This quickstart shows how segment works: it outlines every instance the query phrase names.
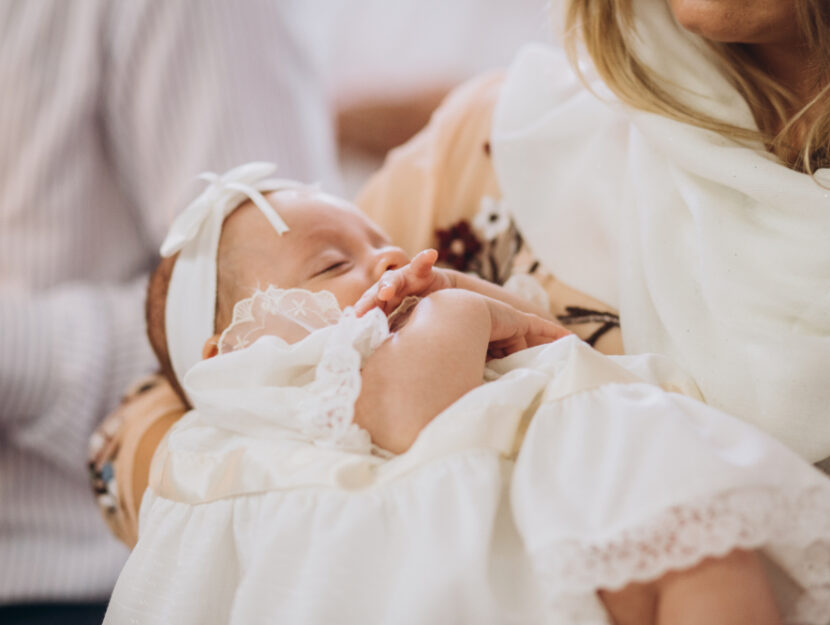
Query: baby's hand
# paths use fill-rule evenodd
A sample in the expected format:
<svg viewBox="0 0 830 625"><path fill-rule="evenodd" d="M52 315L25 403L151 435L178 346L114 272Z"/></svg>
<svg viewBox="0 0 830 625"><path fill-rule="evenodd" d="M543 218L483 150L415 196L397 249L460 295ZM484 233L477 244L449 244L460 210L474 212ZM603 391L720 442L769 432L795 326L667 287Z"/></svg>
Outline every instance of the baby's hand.
<svg viewBox="0 0 830 625"><path fill-rule="evenodd" d="M439 254L433 249L427 249L419 253L406 265L398 269L386 271L379 281L365 292L353 307L357 315L361 316L373 308L378 307L387 315L394 311L405 297L412 295L417 296L425 296L433 292L454 287L454 283L450 273L434 266Z"/></svg>
<svg viewBox="0 0 830 625"><path fill-rule="evenodd" d="M551 342L571 334L569 330L555 322L544 319L536 315L520 311L508 304L492 298L485 297L491 317L491 335L487 354L488 358L501 358L526 348Z"/></svg>

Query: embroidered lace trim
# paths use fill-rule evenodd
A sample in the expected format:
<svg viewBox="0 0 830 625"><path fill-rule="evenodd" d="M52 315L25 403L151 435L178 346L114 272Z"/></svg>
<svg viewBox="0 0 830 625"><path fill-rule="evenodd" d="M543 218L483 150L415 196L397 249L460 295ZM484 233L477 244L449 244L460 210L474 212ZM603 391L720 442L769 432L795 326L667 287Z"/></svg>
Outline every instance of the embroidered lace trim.
<svg viewBox="0 0 830 625"><path fill-rule="evenodd" d="M337 323L343 314L334 295L328 291L312 292L302 289L282 289L269 285L265 291L257 290L251 297L241 300L235 304L231 322L221 335L218 345L219 353L223 354L250 346L257 338L266 335L278 336L290 344L298 341L314 331Z"/></svg>
<svg viewBox="0 0 830 625"><path fill-rule="evenodd" d="M329 332L312 381L304 387L302 398L293 411L298 429L317 444L336 446L356 451L381 453L372 443L368 432L353 423L355 402L361 391L361 370L363 363L389 335L386 317L378 308L358 319L352 310L341 311L334 295L327 291L313 292L302 289L281 289L271 286L235 304L232 322L222 334L218 346L221 354L247 347L263 335L279 336L289 344L297 343L315 331L327 328Z"/></svg>
<svg viewBox="0 0 830 625"><path fill-rule="evenodd" d="M669 571L691 568L705 558L721 556L736 548L747 549L768 548L775 561L806 590L785 617L785 623L817 625L830 623L830 500L827 489L815 488L795 494L785 494L769 486L727 492L692 504L670 508L647 522L616 534L604 541L558 541L540 548L537 559L541 575L555 595L570 596L586 593L598 588L619 589L631 582L655 580Z"/></svg>
<svg viewBox="0 0 830 625"><path fill-rule="evenodd" d="M336 326L325 348L309 393L300 407L300 414L307 415L306 432L320 445L334 445L363 452L380 452L379 448L372 445L369 433L353 422L355 403L361 391L361 370L363 362L389 335L386 317L378 308L359 319L350 311L345 312Z"/></svg>

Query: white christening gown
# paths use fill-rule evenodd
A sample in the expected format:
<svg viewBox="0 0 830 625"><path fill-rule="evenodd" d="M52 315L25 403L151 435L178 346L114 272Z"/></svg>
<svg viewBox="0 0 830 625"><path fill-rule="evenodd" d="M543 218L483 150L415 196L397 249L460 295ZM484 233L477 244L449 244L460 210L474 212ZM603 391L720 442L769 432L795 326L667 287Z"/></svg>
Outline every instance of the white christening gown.
<svg viewBox="0 0 830 625"><path fill-rule="evenodd" d="M461 398L430 423L407 453L392 457L373 448L367 434L351 422L363 362L388 334L385 316L376 310L359 320L346 313L294 344L266 335L247 347L199 363L184 379L195 408L180 420L157 453L140 515L139 540L115 587L105 623L200 625L277 623L318 624L606 624L610 622L596 595L597 588L619 588L631 581L652 579L737 547L762 549L772 564L787 623L830 623L830 480L785 447L757 430L690 397L695 387L667 360L658 356L604 357L572 336L489 363L486 383Z"/></svg>

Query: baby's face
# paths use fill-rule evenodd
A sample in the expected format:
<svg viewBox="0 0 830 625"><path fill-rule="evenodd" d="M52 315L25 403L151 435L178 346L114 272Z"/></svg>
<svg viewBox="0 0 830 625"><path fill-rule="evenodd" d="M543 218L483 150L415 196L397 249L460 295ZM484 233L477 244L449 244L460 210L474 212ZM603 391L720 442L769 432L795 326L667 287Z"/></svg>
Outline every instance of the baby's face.
<svg viewBox="0 0 830 625"><path fill-rule="evenodd" d="M235 299L248 298L254 289L274 285L281 288L302 288L312 291L327 290L334 294L341 308L355 304L362 294L380 278L384 271L399 267L409 262L408 256L356 208L349 203L326 194L301 191L270 193L268 199L289 227L290 231L280 236L256 207L249 203L240 207L226 220L219 249L220 272L233 275Z"/></svg>

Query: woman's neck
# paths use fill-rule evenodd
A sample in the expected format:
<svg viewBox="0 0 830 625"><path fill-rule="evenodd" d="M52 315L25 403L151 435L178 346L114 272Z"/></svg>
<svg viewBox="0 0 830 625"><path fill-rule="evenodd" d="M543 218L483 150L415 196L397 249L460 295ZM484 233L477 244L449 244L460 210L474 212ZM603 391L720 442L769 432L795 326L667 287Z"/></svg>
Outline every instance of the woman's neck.
<svg viewBox="0 0 830 625"><path fill-rule="evenodd" d="M786 115L791 119L797 114L795 121L782 121L778 127L771 130L778 135L776 152L788 162L796 162L805 144L810 129L822 110L823 102L814 102L808 109L803 110L828 85L828 76L819 72L817 55L811 52L805 44L788 42L780 43L755 44L752 49L756 59L770 75L793 94L794 99Z"/></svg>
<svg viewBox="0 0 830 625"><path fill-rule="evenodd" d="M819 76L816 54L810 51L806 44L788 41L782 42L755 44L751 46L753 54L763 68L775 79L794 94L796 98L796 110L802 109L827 83L827 76Z"/></svg>

